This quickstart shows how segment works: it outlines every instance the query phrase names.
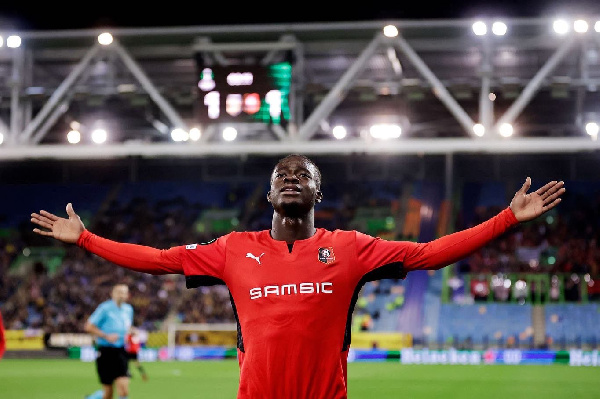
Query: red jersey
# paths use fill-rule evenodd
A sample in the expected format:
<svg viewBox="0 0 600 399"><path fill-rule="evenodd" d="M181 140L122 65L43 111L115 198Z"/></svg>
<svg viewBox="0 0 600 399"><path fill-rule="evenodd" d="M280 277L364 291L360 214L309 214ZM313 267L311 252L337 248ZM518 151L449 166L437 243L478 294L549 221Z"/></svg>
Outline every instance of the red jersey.
<svg viewBox="0 0 600 399"><path fill-rule="evenodd" d="M351 315L361 287L366 281L384 278L403 277L413 269L438 269L461 259L504 232L518 222L508 207L497 216L475 227L443 237L428 243L384 240L355 231L317 229L316 234L307 239L295 241L291 252L286 242L274 240L268 230L256 232L233 232L206 244L193 244L162 250L130 244L116 243L84 231L78 241L79 245L113 262L135 270L155 274L176 273L185 274L188 288L221 280L231 291L232 303L238 323L238 355L240 370L238 398L335 399L347 398L347 352L350 342Z"/></svg>
<svg viewBox="0 0 600 399"><path fill-rule="evenodd" d="M129 353L134 354L138 354L141 347L141 342L140 338L136 335L133 335L129 333L125 335L125 350Z"/></svg>

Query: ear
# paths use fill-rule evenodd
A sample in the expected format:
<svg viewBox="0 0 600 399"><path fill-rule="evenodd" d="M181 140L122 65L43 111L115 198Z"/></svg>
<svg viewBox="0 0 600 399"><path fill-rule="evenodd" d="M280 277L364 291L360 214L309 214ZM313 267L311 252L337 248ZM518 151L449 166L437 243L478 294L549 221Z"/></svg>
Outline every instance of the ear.
<svg viewBox="0 0 600 399"><path fill-rule="evenodd" d="M316 196L316 202L319 203L322 201L323 197L323 193L321 191L317 191Z"/></svg>
<svg viewBox="0 0 600 399"><path fill-rule="evenodd" d="M272 201L270 199L271 191L268 191L267 194L267 201L270 202Z"/></svg>

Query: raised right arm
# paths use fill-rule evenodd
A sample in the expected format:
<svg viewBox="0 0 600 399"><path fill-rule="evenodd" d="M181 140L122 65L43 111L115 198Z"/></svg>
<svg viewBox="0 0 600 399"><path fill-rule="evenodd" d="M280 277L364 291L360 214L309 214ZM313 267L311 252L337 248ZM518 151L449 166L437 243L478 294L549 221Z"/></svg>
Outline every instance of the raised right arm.
<svg viewBox="0 0 600 399"><path fill-rule="evenodd" d="M181 258L181 252L184 246L173 247L166 250L162 250L147 246L125 243L116 242L96 235L84 229L76 243L79 247L83 248L109 261L121 266L132 270L156 275L163 274L184 274Z"/></svg>
<svg viewBox="0 0 600 399"><path fill-rule="evenodd" d="M174 247L167 250L161 250L146 246L117 242L100 237L86 230L80 218L74 211L71 202L66 208L69 219L59 217L47 211L31 214L31 222L36 224L42 228L34 228L34 232L41 235L54 238L67 243L75 244L105 259L123 267L137 271L152 274L184 274L181 256L184 247Z"/></svg>

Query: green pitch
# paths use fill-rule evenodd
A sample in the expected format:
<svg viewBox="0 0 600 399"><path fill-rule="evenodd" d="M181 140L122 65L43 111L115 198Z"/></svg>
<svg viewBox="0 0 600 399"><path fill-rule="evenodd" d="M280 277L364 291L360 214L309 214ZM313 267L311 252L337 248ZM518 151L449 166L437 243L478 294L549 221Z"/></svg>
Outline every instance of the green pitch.
<svg viewBox="0 0 600 399"><path fill-rule="evenodd" d="M393 362L349 363L349 399L405 398L410 399L432 398L459 399L542 399L565 398L590 399L600 397L600 367L570 367L565 365L525 366L506 366L502 365L484 366L404 365ZM235 399L238 381L238 369L236 360L219 361L169 362L144 363L150 381L144 382L135 368L131 369L133 376L131 383L130 399L190 399L194 398L223 399ZM63 399L68 398L83 399L84 395L99 388L94 363L84 363L77 360L19 360L5 359L0 362L0 399Z"/></svg>

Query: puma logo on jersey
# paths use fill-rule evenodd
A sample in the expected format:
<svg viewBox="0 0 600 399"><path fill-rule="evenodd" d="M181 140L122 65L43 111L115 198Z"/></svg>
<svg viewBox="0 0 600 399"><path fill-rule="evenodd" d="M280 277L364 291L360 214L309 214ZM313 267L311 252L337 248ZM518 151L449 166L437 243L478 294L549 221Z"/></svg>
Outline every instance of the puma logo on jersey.
<svg viewBox="0 0 600 399"><path fill-rule="evenodd" d="M246 256L247 258L251 258L255 260L256 260L259 265L261 264L260 258L265 254L263 252L260 256L256 256L251 253L247 253Z"/></svg>

